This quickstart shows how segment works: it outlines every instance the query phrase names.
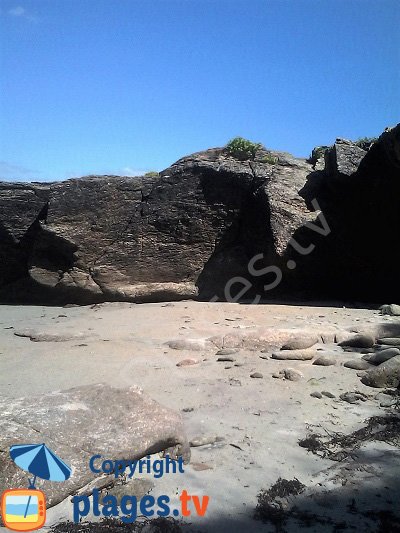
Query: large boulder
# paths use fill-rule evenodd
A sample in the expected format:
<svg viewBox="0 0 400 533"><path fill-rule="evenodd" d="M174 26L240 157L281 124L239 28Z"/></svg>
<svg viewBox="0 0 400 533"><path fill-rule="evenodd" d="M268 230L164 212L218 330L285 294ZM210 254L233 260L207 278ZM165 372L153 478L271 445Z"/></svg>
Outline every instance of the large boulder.
<svg viewBox="0 0 400 533"><path fill-rule="evenodd" d="M22 284L21 299L26 300L26 284L40 292L40 299L52 298L57 302L93 302L105 300L153 301L216 296L225 298L224 288L227 281L239 274L249 278L248 261L258 253L266 256L254 268L261 269L267 261L278 262L295 230L314 217L298 194L311 168L310 164L287 154L275 152L273 157L262 149L254 161L238 161L222 149L213 149L181 159L158 176L143 177L91 176L48 185L40 189L40 195L28 184L1 184L0 219L4 226L2 240L11 239L15 248L24 250L18 281ZM15 277L2 277L2 300L15 295ZM34 202L22 201L20 196L34 196Z"/></svg>
<svg viewBox="0 0 400 533"><path fill-rule="evenodd" d="M377 388L394 387L398 387L400 383L400 355L397 355L382 363L377 367L369 371L363 376L361 380L363 384Z"/></svg>
<svg viewBox="0 0 400 533"><path fill-rule="evenodd" d="M14 399L0 397L1 424L2 430L0 434L0 486L7 488L27 488L29 474L16 466L9 456L10 445L44 443L72 467L72 475L67 482L52 482L38 479L36 485L45 492L48 506L52 506L88 483L96 476L89 468L89 458L98 453L105 459L118 460L132 460L139 459L149 454L166 451L175 458L181 455L186 462L190 459L190 449L184 432L182 419L179 414L159 404L150 398L140 388L117 389L103 384L76 387L68 390L55 392L36 397L29 397Z"/></svg>

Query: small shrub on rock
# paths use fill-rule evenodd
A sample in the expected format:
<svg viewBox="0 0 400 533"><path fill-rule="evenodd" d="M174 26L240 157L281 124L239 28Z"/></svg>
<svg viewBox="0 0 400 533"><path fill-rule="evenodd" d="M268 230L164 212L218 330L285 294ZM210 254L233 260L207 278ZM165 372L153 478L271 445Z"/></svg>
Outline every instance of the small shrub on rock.
<svg viewBox="0 0 400 533"><path fill-rule="evenodd" d="M229 142L226 147L227 150L230 155L239 160L243 160L254 159L257 151L261 147L261 143L254 143L248 140L241 137L236 137Z"/></svg>

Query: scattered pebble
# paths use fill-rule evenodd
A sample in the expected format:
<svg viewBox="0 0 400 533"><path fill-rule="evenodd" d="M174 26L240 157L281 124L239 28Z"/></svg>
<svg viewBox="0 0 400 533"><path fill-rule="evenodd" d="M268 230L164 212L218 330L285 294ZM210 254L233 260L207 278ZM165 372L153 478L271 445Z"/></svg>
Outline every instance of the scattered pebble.
<svg viewBox="0 0 400 533"><path fill-rule="evenodd" d="M360 392L356 391L354 392L347 392L340 395L340 399L347 402L352 404L356 404L360 401L361 401L365 402L368 398L368 396Z"/></svg>
<svg viewBox="0 0 400 533"><path fill-rule="evenodd" d="M280 370L278 373L273 373L272 377L280 379L285 379L291 381L298 381L302 378L304 377L302 373L294 369L290 368Z"/></svg>
<svg viewBox="0 0 400 533"><path fill-rule="evenodd" d="M321 392L317 391L315 391L311 393L310 396L313 397L320 399L323 397Z"/></svg>
<svg viewBox="0 0 400 533"><path fill-rule="evenodd" d="M223 348L216 352L216 355L224 356L226 355L230 355L234 354L238 352L238 350L234 348Z"/></svg>
<svg viewBox="0 0 400 533"><path fill-rule="evenodd" d="M331 366L336 365L336 358L332 357L333 356L321 355L323 356L319 356L313 363L313 365L324 366Z"/></svg>
<svg viewBox="0 0 400 533"><path fill-rule="evenodd" d="M189 443L191 447L197 447L214 444L218 442L220 442L224 441L224 437L214 436L203 436L199 437L195 437L194 439L190 440L190 443Z"/></svg>
<svg viewBox="0 0 400 533"><path fill-rule="evenodd" d="M255 372L249 375L251 376L249 377L254 378L263 378L263 374L259 372Z"/></svg>
<svg viewBox="0 0 400 533"><path fill-rule="evenodd" d="M199 363L200 362L196 359L192 358L187 358L189 359L184 359L180 361L176 364L177 367L181 367L195 365Z"/></svg>
<svg viewBox="0 0 400 533"><path fill-rule="evenodd" d="M322 395L327 397L330 398L336 398L336 396L330 392L328 391L321 391L321 393Z"/></svg>

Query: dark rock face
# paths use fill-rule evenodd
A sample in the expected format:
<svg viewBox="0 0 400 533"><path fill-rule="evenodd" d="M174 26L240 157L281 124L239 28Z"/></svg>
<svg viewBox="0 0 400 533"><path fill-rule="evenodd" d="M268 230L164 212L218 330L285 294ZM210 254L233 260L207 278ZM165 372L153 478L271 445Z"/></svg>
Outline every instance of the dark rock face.
<svg viewBox="0 0 400 533"><path fill-rule="evenodd" d="M367 301L395 301L400 291L397 283L400 210L398 206L400 187L400 125L381 136L368 151L350 141L338 140L333 147L321 151L310 162L282 153L260 149L253 161L237 161L221 149L213 149L183 158L158 176L140 177L93 176L48 184L24 184L0 183L0 301L58 303L84 303L108 300L155 301L199 297L203 299L235 297L240 292L243 298L306 297L355 298ZM249 280L247 287L242 280L229 281L239 277ZM320 206L323 216L314 212Z"/></svg>

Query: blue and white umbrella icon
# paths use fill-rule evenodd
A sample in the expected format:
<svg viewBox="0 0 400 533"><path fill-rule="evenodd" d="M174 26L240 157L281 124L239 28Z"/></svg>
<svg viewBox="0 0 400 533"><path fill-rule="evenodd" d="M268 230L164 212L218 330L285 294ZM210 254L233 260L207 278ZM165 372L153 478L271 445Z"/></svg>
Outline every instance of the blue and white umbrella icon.
<svg viewBox="0 0 400 533"><path fill-rule="evenodd" d="M34 475L33 480L29 479L29 489L35 489L35 485L36 477L53 481L65 481L71 476L71 468L66 464L44 444L32 444L30 445L15 445L10 447L10 455L13 460L18 466ZM26 517L30 502L32 496L29 496L24 516Z"/></svg>
<svg viewBox="0 0 400 533"><path fill-rule="evenodd" d="M66 464L44 444L32 444L30 445L16 445L10 447L10 455L13 460L18 466L34 475L33 481L29 480L31 485L28 487L34 489L36 477L52 481L65 481L71 476L71 468Z"/></svg>

